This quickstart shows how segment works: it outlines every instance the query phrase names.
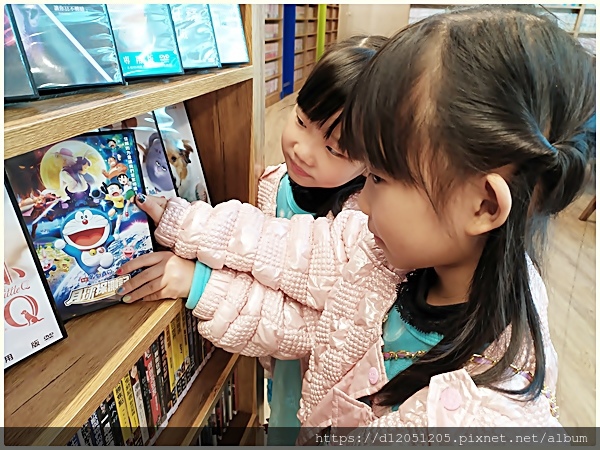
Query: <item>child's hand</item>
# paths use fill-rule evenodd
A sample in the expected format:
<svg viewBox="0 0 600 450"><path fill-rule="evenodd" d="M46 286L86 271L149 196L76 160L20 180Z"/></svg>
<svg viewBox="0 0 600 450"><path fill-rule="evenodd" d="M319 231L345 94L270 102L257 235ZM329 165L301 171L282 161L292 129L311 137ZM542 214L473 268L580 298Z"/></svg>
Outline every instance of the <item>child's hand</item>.
<svg viewBox="0 0 600 450"><path fill-rule="evenodd" d="M125 303L132 303L141 299L151 301L166 299L175 299L188 296L192 283L196 262L180 258L171 252L155 252L142 255L126 263L117 271L118 275L128 274L138 269L146 267L147 268L124 284L117 292Z"/></svg>
<svg viewBox="0 0 600 450"><path fill-rule="evenodd" d="M155 224L158 224L167 206L168 200L162 197L148 196L142 194L138 194L135 198L135 204L143 211L153 220Z"/></svg>

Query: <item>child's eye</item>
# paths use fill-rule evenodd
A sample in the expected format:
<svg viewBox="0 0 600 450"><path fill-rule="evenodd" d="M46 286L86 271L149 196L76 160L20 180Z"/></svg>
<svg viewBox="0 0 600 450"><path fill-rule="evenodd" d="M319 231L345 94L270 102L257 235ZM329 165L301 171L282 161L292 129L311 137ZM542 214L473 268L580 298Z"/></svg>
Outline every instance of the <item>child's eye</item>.
<svg viewBox="0 0 600 450"><path fill-rule="evenodd" d="M305 127L305 125L301 118L297 115L296 114L298 124L303 127Z"/></svg>
<svg viewBox="0 0 600 450"><path fill-rule="evenodd" d="M338 157L344 157L344 154L337 151L333 148L330 146L326 146L326 148L331 155Z"/></svg>
<svg viewBox="0 0 600 450"><path fill-rule="evenodd" d="M374 184L379 184L382 180L383 182L382 178L381 178L376 175L371 173L370 175Z"/></svg>

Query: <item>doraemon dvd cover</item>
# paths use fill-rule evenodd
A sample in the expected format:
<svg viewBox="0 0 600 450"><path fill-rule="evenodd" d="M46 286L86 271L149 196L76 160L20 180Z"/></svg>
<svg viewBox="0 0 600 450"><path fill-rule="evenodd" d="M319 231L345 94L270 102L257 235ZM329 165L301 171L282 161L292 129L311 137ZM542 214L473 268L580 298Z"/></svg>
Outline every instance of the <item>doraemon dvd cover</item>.
<svg viewBox="0 0 600 450"><path fill-rule="evenodd" d="M118 276L116 272L120 266L129 260L154 249L148 216L136 206L134 200L135 195L144 192L144 184L133 130L115 131L88 133L6 160L5 170L28 232L49 285L61 318L66 320L119 303L121 298L116 293L117 289L129 279L130 275Z"/></svg>

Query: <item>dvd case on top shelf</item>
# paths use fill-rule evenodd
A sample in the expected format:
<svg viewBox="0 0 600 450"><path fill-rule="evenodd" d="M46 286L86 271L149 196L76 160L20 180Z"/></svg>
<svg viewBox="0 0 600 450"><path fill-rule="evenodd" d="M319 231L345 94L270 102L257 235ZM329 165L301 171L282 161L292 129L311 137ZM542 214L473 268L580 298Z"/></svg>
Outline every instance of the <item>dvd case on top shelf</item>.
<svg viewBox="0 0 600 450"><path fill-rule="evenodd" d="M166 150L153 112L149 112L100 129L100 131L107 130L113 130L130 129L134 131L137 145L146 194L156 196L167 198L173 198L177 196L177 192L175 188L171 167L167 161Z"/></svg>
<svg viewBox="0 0 600 450"><path fill-rule="evenodd" d="M99 85L121 84L123 80L108 16L104 5L98 4L14 4L12 8L21 40L31 69L36 87L40 90L61 89Z"/></svg>
<svg viewBox="0 0 600 450"><path fill-rule="evenodd" d="M175 179L176 187L179 196L191 202L201 200L210 203L210 199L195 139L188 118L184 103L179 103L154 111L158 126L164 142L172 172Z"/></svg>
<svg viewBox="0 0 600 450"><path fill-rule="evenodd" d="M184 69L200 69L217 67L221 67L212 23L209 10L207 4L170 4L172 18L175 26L177 41Z"/></svg>
<svg viewBox="0 0 600 450"><path fill-rule="evenodd" d="M249 62L249 56L240 8L238 4L209 4L209 9L214 31L220 60L222 65L231 64L243 64Z"/></svg>
<svg viewBox="0 0 600 450"><path fill-rule="evenodd" d="M108 9L120 62L125 78L135 78L151 76L182 74L183 70L175 35L175 31L168 5L162 4L109 4Z"/></svg>
<svg viewBox="0 0 600 450"><path fill-rule="evenodd" d="M43 262L44 271L62 319L66 320L121 302L116 291L131 275L116 276L116 271L123 263L139 255L152 251L151 233L147 215L136 207L133 197L144 189L133 130L85 134L5 161L5 169L39 260Z"/></svg>
<svg viewBox="0 0 600 450"><path fill-rule="evenodd" d="M33 99L38 97L37 90L32 80L29 66L27 62L22 44L15 30L14 18L9 7L5 5L4 8L4 100L8 102L22 100Z"/></svg>
<svg viewBox="0 0 600 450"><path fill-rule="evenodd" d="M33 246L27 237L24 225L16 211L17 205L15 198L5 177L4 206L4 350L4 370L30 356L63 339L67 335L54 303L48 284L42 274L43 269L34 256ZM43 263L50 267L54 265L54 261L45 259Z"/></svg>

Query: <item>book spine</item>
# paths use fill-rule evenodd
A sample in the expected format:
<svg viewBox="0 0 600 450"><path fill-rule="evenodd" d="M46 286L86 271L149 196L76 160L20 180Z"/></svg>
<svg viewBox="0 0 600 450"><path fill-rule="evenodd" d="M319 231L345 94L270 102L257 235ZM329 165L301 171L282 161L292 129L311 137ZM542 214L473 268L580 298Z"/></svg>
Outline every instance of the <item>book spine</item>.
<svg viewBox="0 0 600 450"><path fill-rule="evenodd" d="M166 412L165 401L163 393L164 391L163 382L162 361L160 351L159 339L152 344L151 350L154 364L155 380L155 384L157 392L157 396L159 404L159 417L157 422L157 426L161 425L166 417Z"/></svg>
<svg viewBox="0 0 600 450"><path fill-rule="evenodd" d="M152 418L152 426L155 430L159 425L161 415L160 402L158 390L156 382L156 375L154 359L154 355L152 351L152 347L144 355L144 364L146 371L146 378L148 385L150 400L150 414Z"/></svg>
<svg viewBox="0 0 600 450"><path fill-rule="evenodd" d="M151 397L149 381L147 375L147 371L145 363L145 357L141 356L137 363L137 370L139 377L139 382L141 389L143 404L143 408L146 420L146 427L148 435L148 441L144 442L147 443L155 435L155 428L153 420L153 414L151 404Z"/></svg>
<svg viewBox="0 0 600 450"><path fill-rule="evenodd" d="M81 446L81 443L80 443L78 434L75 434L67 444L67 446Z"/></svg>
<svg viewBox="0 0 600 450"><path fill-rule="evenodd" d="M227 427L229 423L229 421L227 413L227 407L225 394L225 390L224 389L221 393L221 413L222 419L223 433L227 432Z"/></svg>
<svg viewBox="0 0 600 450"><path fill-rule="evenodd" d="M83 446L93 446L92 432L88 421L81 428L82 442L84 442Z"/></svg>
<svg viewBox="0 0 600 450"><path fill-rule="evenodd" d="M192 314L190 310L186 309L186 326L188 339L188 343L189 349L188 348L189 358L189 370L190 378L196 372L197 364L195 342L194 330Z"/></svg>
<svg viewBox="0 0 600 450"><path fill-rule="evenodd" d="M107 401L105 399L101 405L96 411L96 415L97 415L105 446L115 446L113 434L111 429L110 420Z"/></svg>
<svg viewBox="0 0 600 450"><path fill-rule="evenodd" d="M232 380L233 379L229 378L226 385L226 391L227 411L228 421L231 421L233 418L233 412L232 391Z"/></svg>
<svg viewBox="0 0 600 450"><path fill-rule="evenodd" d="M169 366L169 359L167 355L166 348L166 333L164 330L159 337L159 348L161 359L163 383L163 400L165 404L165 421L169 412L172 407L174 402L171 393L170 383Z"/></svg>
<svg viewBox="0 0 600 450"><path fill-rule="evenodd" d="M123 388L125 395L128 415L132 433L133 445L144 445L140 442L141 440L141 433L138 415L136 405L136 401L131 380L129 373L122 379Z"/></svg>
<svg viewBox="0 0 600 450"><path fill-rule="evenodd" d="M185 312L182 312L181 317L181 323L183 347L183 364L184 388L188 386L190 381L191 376L190 357L189 329L186 318ZM183 310L187 312L187 309Z"/></svg>
<svg viewBox="0 0 600 450"><path fill-rule="evenodd" d="M118 410L113 390L109 395L107 399L108 410L108 414L110 418L111 429L115 446L123 446L124 444L122 432L120 423Z"/></svg>
<svg viewBox="0 0 600 450"><path fill-rule="evenodd" d="M192 312L191 317L192 317L193 331L193 335L195 342L195 350L196 366L198 369L202 367L203 363L203 359L202 338L198 331L199 319L195 317Z"/></svg>
<svg viewBox="0 0 600 450"><path fill-rule="evenodd" d="M104 446L105 444L103 438L102 431L100 427L100 423L96 411L89 417L88 424L90 428L91 432L92 441L94 446Z"/></svg>
<svg viewBox="0 0 600 450"><path fill-rule="evenodd" d="M218 440L221 440L223 435L224 427L223 421L222 406L221 399L219 399L216 404L215 406L215 410L217 427L217 434Z"/></svg>
<svg viewBox="0 0 600 450"><path fill-rule="evenodd" d="M237 410L239 403L238 395L237 376L237 367L235 367L234 370L232 380L233 378L232 387L232 400L233 404L232 409L234 415L237 414L238 410Z"/></svg>
<svg viewBox="0 0 600 450"><path fill-rule="evenodd" d="M139 429L142 441L142 445L146 445L149 441L150 437L149 438L148 423L146 417L145 404L142 391L141 374L137 363L131 369L136 371L138 375L137 379L130 376L131 385L133 390L136 411L139 423Z"/></svg>
<svg viewBox="0 0 600 450"><path fill-rule="evenodd" d="M133 445L133 435L127 407L127 399L126 399L123 381L121 381L113 390L113 392L117 408L118 418L122 436L123 443L126 445Z"/></svg>
<svg viewBox="0 0 600 450"><path fill-rule="evenodd" d="M169 326L171 335L173 364L174 368L174 374L176 398L179 399L182 391L182 384L181 380L182 376L182 355L183 353L182 348L183 344L180 338L180 333L178 332L180 328L180 314L178 313Z"/></svg>
<svg viewBox="0 0 600 450"><path fill-rule="evenodd" d="M217 447L218 443L218 431L217 418L215 408L213 408L209 419L209 423L211 428L212 438L212 445Z"/></svg>
<svg viewBox="0 0 600 450"><path fill-rule="evenodd" d="M165 332L166 354L168 363L169 375L171 397L173 405L177 400L177 396L175 386L175 377L176 373L174 355L174 347L172 329L172 324L169 324Z"/></svg>

